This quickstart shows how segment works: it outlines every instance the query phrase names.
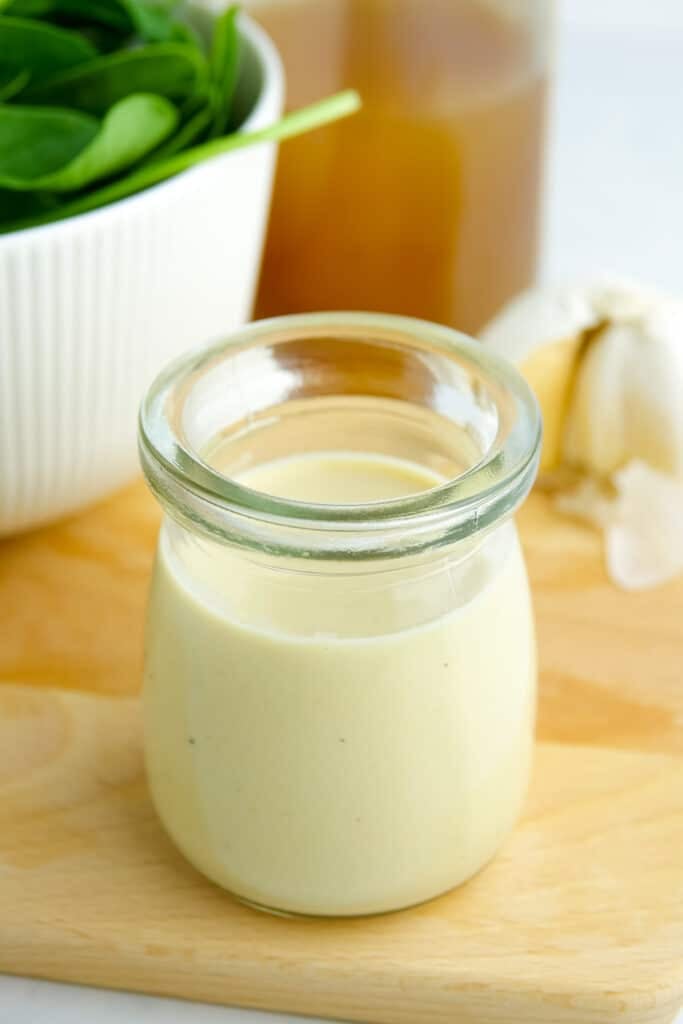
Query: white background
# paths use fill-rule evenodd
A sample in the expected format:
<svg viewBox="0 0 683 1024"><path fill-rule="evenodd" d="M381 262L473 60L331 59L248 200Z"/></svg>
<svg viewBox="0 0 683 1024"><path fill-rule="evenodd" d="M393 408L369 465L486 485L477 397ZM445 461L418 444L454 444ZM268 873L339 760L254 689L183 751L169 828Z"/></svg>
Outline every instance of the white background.
<svg viewBox="0 0 683 1024"><path fill-rule="evenodd" d="M683 135L680 104L683 99L683 0L566 0L561 6L556 85L551 108L551 140L547 180L546 231L541 273L545 280L578 279L603 270L622 274L675 291L683 291Z"/></svg>
<svg viewBox="0 0 683 1024"><path fill-rule="evenodd" d="M563 0L557 59L557 81L552 110L546 222L542 275L545 280L581 278L594 271L612 271L683 291L683 138L681 105L683 98L683 0ZM295 1018L182 1003L11 978L0 978L0 1024L69 1024L81 1018L93 1024L132 1021L141 1024L278 1024Z"/></svg>

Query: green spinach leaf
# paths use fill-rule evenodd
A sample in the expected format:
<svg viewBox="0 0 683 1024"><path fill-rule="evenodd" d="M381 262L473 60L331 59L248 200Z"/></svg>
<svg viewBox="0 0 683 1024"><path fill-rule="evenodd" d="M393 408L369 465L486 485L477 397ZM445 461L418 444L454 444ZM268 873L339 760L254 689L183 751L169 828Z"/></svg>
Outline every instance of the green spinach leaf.
<svg viewBox="0 0 683 1024"><path fill-rule="evenodd" d="M0 233L3 229L3 223L15 221L20 218L27 218L40 219L45 216L59 204L59 198L51 193L35 192L26 193L0 189Z"/></svg>
<svg viewBox="0 0 683 1024"><path fill-rule="evenodd" d="M95 58L80 66L51 77L36 87L30 87L21 94L21 101L39 104L53 104L74 108L102 116L111 105L128 95L139 92L154 93L179 102L205 87L208 76L207 60L195 47L181 43L164 43L152 43L137 49L124 50Z"/></svg>
<svg viewBox="0 0 683 1024"><path fill-rule="evenodd" d="M176 30L178 23L173 12L174 5L162 2L149 0L122 0L122 5L126 10L132 26L137 33L142 39L152 42L166 42L176 39Z"/></svg>
<svg viewBox="0 0 683 1024"><path fill-rule="evenodd" d="M102 55L114 52L120 49L130 37L128 33L122 34L119 30L105 24L99 24L94 22L86 23L75 20L69 24L73 31L77 31L94 46L97 51Z"/></svg>
<svg viewBox="0 0 683 1024"><path fill-rule="evenodd" d="M79 190L129 167L158 145L174 131L178 121L177 109L162 96L139 94L125 98L111 108L102 122L96 135L73 158L58 169L43 174L36 165L22 175L10 173L0 164L0 188L28 191L37 189L58 192ZM15 108L16 113L28 114L31 108Z"/></svg>
<svg viewBox="0 0 683 1024"><path fill-rule="evenodd" d="M96 119L80 112L56 108L29 108L3 104L0 108L0 174L4 177L25 178L50 174L67 164L92 142L99 130L99 124Z"/></svg>
<svg viewBox="0 0 683 1024"><path fill-rule="evenodd" d="M0 15L3 11L17 17L43 17L51 12L55 4L55 0L0 0Z"/></svg>
<svg viewBox="0 0 683 1024"><path fill-rule="evenodd" d="M4 81L11 73L28 72L32 83L37 83L75 68L97 57L97 50L79 34L37 20L16 18L0 15L0 73Z"/></svg>
<svg viewBox="0 0 683 1024"><path fill-rule="evenodd" d="M232 100L238 79L240 54L240 41L237 25L238 5L232 5L217 19L214 29L210 54L210 73L214 91L216 108L213 120L211 135L215 137L224 134L228 123Z"/></svg>
<svg viewBox="0 0 683 1024"><path fill-rule="evenodd" d="M6 77L0 80L0 103L5 103L23 90L30 80L31 75L27 69L22 71L6 73Z"/></svg>
<svg viewBox="0 0 683 1024"><path fill-rule="evenodd" d="M205 136L213 121L214 113L214 106L208 96L198 96L187 103L182 113L182 123L174 134L148 156L147 162L163 160L197 142Z"/></svg>

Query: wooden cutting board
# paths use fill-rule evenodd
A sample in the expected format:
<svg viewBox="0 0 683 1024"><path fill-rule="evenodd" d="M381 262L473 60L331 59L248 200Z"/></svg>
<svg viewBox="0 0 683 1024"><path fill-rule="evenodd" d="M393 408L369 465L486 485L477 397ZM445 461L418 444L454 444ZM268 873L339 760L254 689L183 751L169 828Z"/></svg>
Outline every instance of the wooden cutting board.
<svg viewBox="0 0 683 1024"><path fill-rule="evenodd" d="M389 1024L545 1024L670 1023L683 1000L683 579L652 592L628 595L614 590L605 578L596 534L555 515L543 497L535 494L520 516L537 608L542 672L538 749L533 786L523 821L492 865L458 892L408 912L358 921L299 921L271 918L246 909L204 880L176 853L155 819L144 782L138 702L143 610L158 514L141 484L105 505L59 526L0 544L0 970L234 1004Z"/></svg>

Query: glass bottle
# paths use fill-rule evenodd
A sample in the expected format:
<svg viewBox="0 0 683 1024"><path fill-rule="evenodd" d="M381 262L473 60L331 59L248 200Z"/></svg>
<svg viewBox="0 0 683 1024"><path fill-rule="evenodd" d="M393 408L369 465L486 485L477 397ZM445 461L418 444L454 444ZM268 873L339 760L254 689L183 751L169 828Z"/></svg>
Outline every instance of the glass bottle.
<svg viewBox="0 0 683 1024"><path fill-rule="evenodd" d="M365 107L354 117L288 143L281 151L256 315L268 316L320 309L368 309L416 316L475 332L512 295L532 283L536 259L552 0L248 0L245 8L265 26L283 55L288 83L288 104L293 108L349 85L359 90Z"/></svg>

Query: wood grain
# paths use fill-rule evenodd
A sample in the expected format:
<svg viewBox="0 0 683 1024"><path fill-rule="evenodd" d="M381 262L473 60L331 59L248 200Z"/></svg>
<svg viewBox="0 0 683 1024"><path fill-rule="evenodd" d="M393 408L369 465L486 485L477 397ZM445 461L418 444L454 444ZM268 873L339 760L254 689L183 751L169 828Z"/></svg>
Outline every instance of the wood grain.
<svg viewBox="0 0 683 1024"><path fill-rule="evenodd" d="M138 701L128 696L139 688L142 614L157 518L153 502L139 485L75 520L0 545L0 817L0 970L384 1024L609 1024L668 1024L683 1001L683 580L646 594L628 595L611 588L601 566L599 539L590 531L555 516L543 497L535 494L520 517L537 607L542 675L538 754L531 795L523 821L494 862L472 882L446 897L408 912L358 921L295 921L271 918L247 910L204 880L176 853L159 826L147 797L142 760Z"/></svg>

